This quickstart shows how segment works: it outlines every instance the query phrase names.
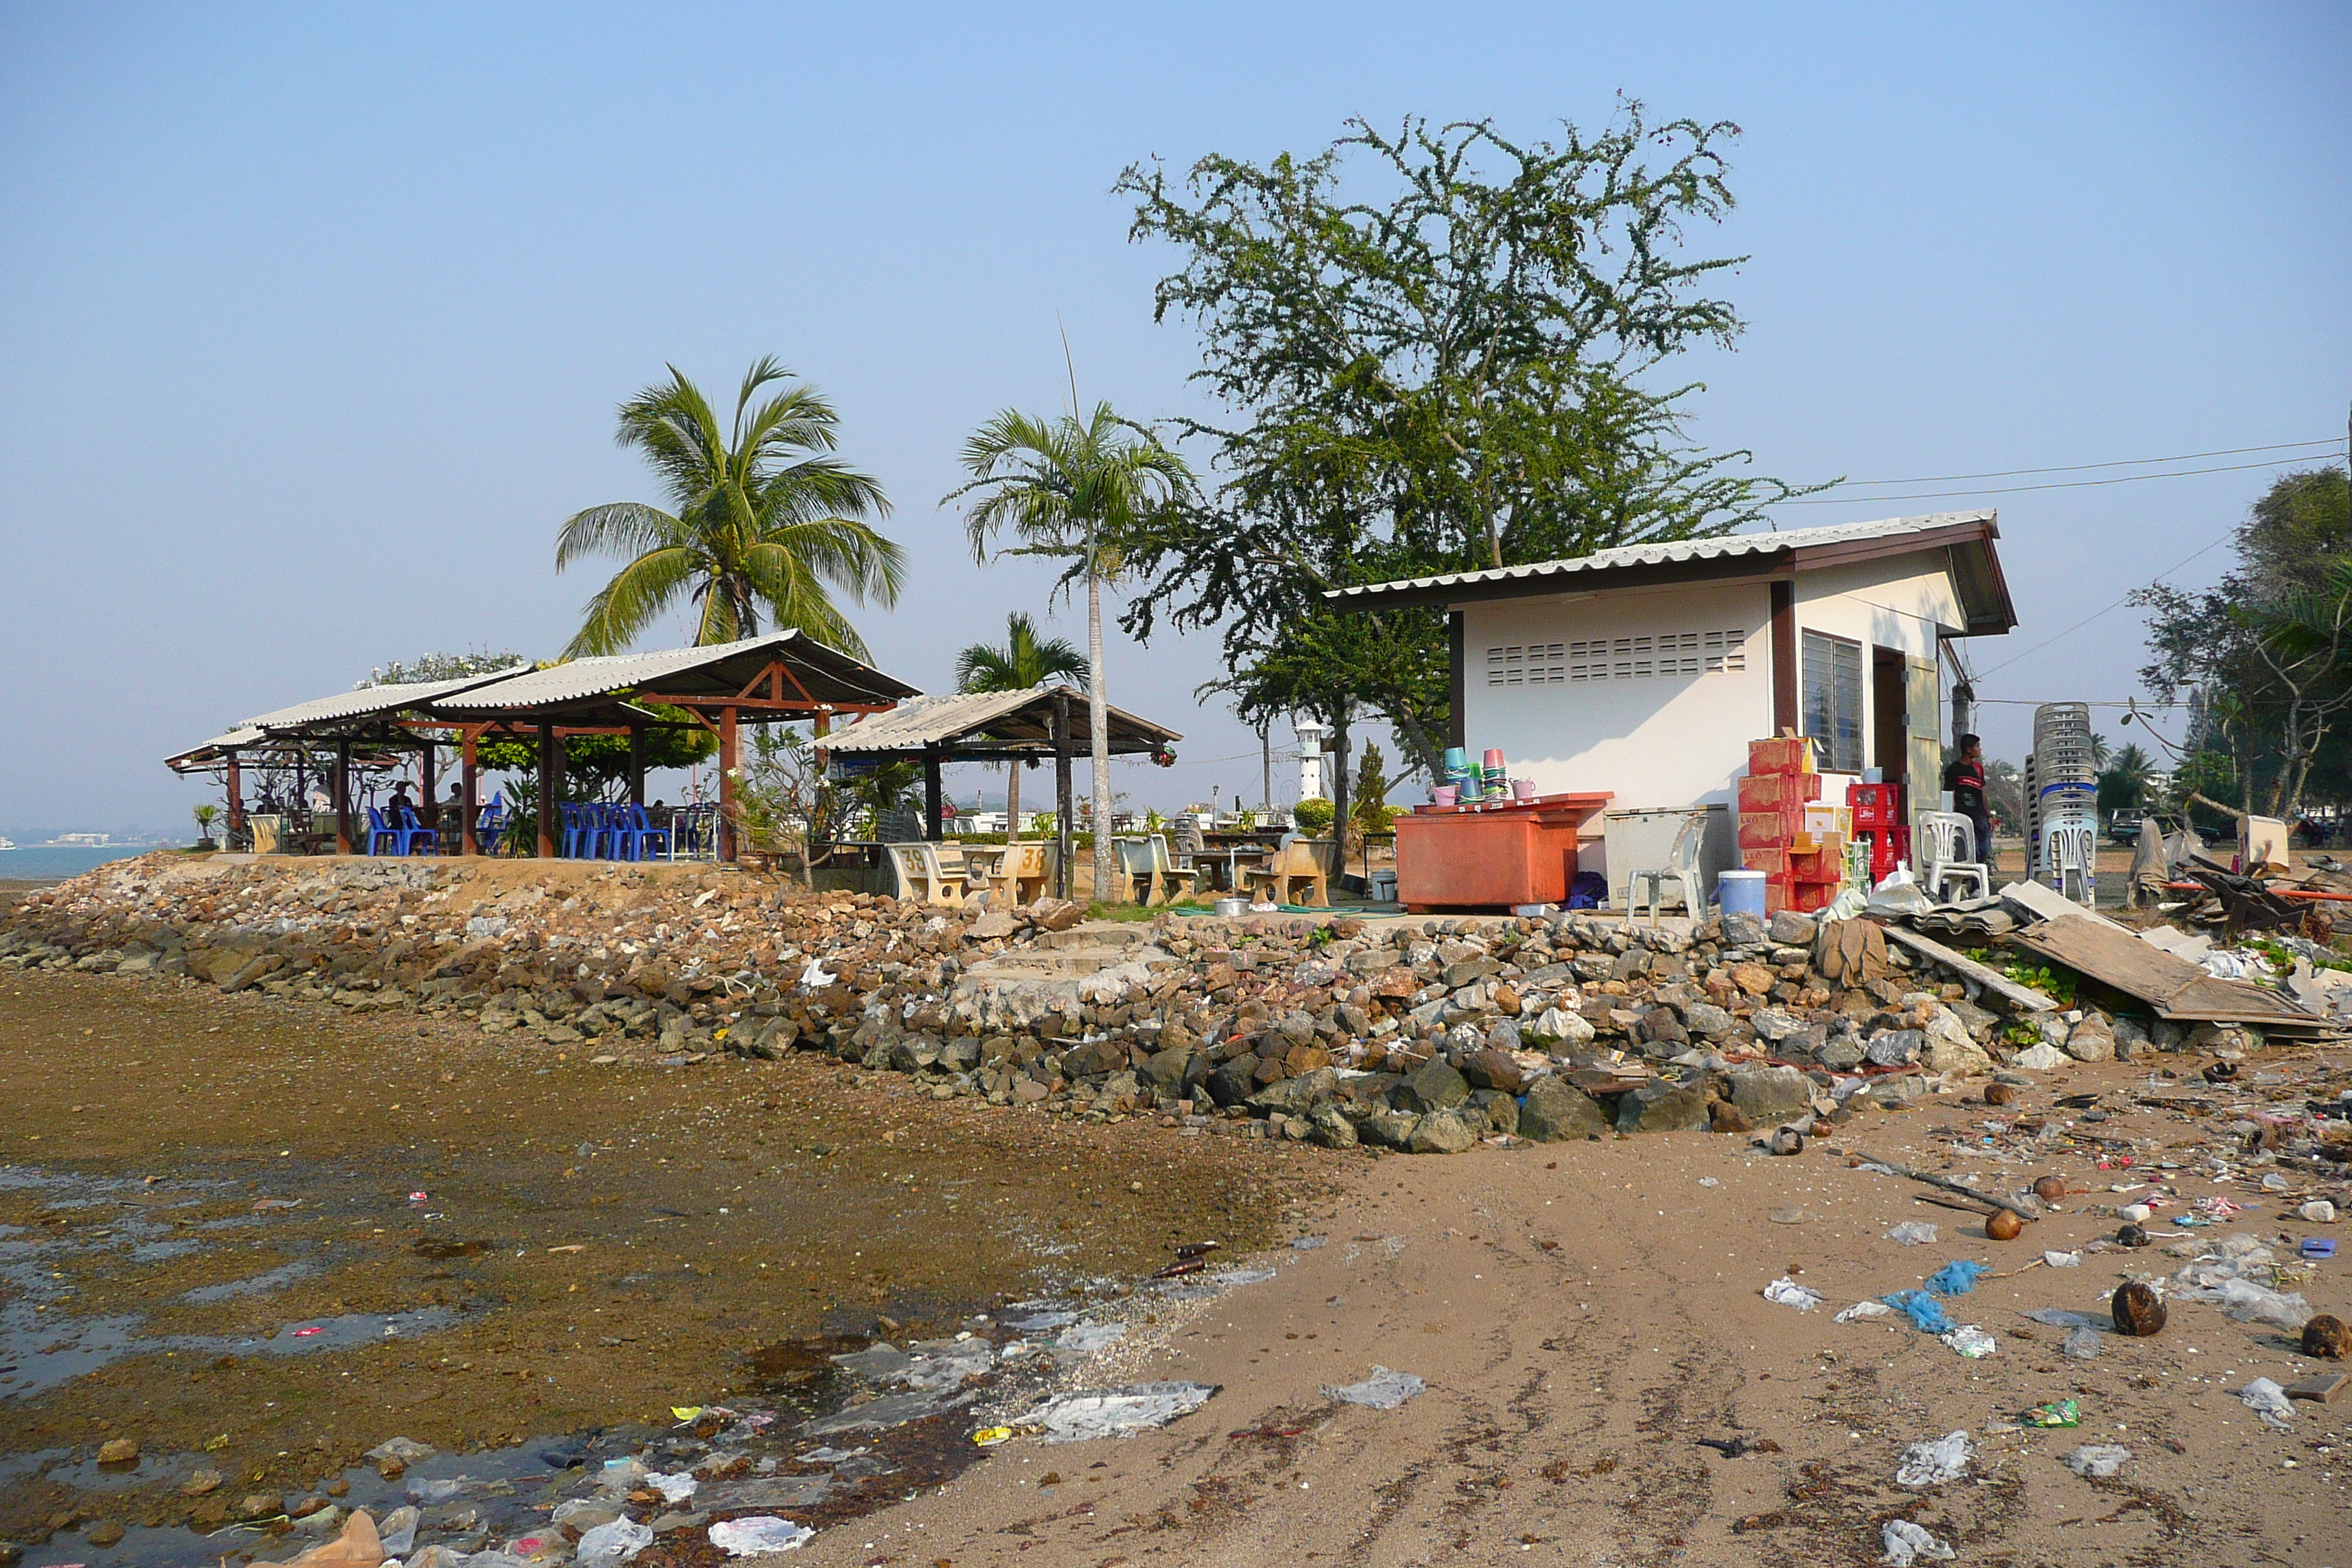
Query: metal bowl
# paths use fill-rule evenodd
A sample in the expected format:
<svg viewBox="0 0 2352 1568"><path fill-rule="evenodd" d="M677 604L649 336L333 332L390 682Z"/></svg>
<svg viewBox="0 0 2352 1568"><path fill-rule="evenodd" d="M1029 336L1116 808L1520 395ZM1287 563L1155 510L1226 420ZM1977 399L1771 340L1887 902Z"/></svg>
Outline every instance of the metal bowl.
<svg viewBox="0 0 2352 1568"><path fill-rule="evenodd" d="M1249 900L1243 897L1229 897L1216 900L1213 905L1213 913L1221 918L1236 918L1249 914L1252 906Z"/></svg>

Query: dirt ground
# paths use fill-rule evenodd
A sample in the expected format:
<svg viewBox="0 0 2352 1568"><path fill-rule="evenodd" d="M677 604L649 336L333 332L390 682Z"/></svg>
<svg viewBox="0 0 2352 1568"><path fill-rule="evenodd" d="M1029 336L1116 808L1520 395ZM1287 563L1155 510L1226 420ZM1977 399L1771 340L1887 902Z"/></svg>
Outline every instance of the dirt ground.
<svg viewBox="0 0 2352 1568"><path fill-rule="evenodd" d="M1167 1262L1171 1244L1211 1237L1238 1249L1263 1244L1326 1180L1339 1155L1190 1137L1144 1122L1079 1129L966 1101L934 1101L898 1075L859 1073L810 1058L629 1069L446 1026L139 979L20 973L0 980L0 1540L23 1540L56 1510L91 1500L26 1475L30 1457L128 1435L151 1454L199 1454L248 1489L311 1485L394 1433L456 1451L627 1421L667 1422L668 1406L713 1402L744 1383L760 1349L816 1332L925 1331L1004 1300L1093 1279L1132 1279ZM175 1492L115 1489L121 1518L178 1522L200 1509Z"/></svg>
<svg viewBox="0 0 2352 1568"><path fill-rule="evenodd" d="M2182 1302L2158 1338L2103 1334L2095 1360L2062 1357L2062 1332L2019 1315L2050 1306L2105 1317L2102 1298L2127 1268L2179 1268L2162 1251L2089 1253L2073 1268L2024 1265L2116 1232L2111 1208L2145 1173L2099 1170L2088 1152L2047 1166L2084 1193L2008 1244L1989 1240L1978 1218L1920 1202L1914 1184L1848 1166L1855 1149L1907 1163L1980 1136L1979 1123L2050 1109L2056 1090L2029 1091L2009 1110L1948 1103L1862 1119L1848 1137L1779 1160L1748 1152L1742 1138L1685 1133L1359 1165L1317 1220L1324 1246L1279 1258L1276 1277L1146 1328L1099 1378L1184 1377L1223 1384L1201 1414L1127 1441L1055 1447L1017 1439L940 1490L816 1539L808 1563L1237 1564L1315 1560L1381 1565L1465 1563L1864 1564L1880 1561L1885 1521L1913 1518L1972 1564L2352 1563L2352 1518L2344 1486L2352 1401L2301 1405L2292 1431L2269 1430L2231 1393L2260 1374L2287 1384L2321 1368L2280 1332ZM2007 1274L1948 1304L2000 1342L1991 1358L1969 1361L1898 1319L1837 1324L1832 1313L1857 1300L1907 1288L1953 1258L1980 1258ZM1966 1479L1918 1493L1893 1480L1906 1445L1969 1431L1978 1457ZM1424 1377L1428 1391L1391 1412L1333 1403L1320 1390L1366 1378L1379 1365ZM2060 1457L2092 1442L2126 1446L2134 1456L2114 1479L2078 1479ZM2186 1140L2194 1130L2168 1111L2118 1113L2099 1134ZM2115 1064L2063 1074L2063 1092L2123 1089L2147 1070ZM2316 1309L2344 1313L2352 1298L2336 1262L2300 1286ZM2079 1429L2029 1431L2021 1412L2063 1396L2079 1401ZM1763 1300L1761 1287L1786 1274L1826 1295L1810 1313ZM1916 1218L1942 1226L1939 1246L1905 1247L1885 1237L1890 1226ZM1728 1458L1698 1442L1742 1436L1779 1447ZM2282 1208L2272 1203L2243 1229L2275 1234Z"/></svg>

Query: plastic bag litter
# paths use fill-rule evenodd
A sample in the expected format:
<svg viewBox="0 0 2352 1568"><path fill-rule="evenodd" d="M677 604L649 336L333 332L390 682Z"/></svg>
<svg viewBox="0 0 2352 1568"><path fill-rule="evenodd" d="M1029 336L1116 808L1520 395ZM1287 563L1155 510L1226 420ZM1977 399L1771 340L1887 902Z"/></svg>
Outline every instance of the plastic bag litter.
<svg viewBox="0 0 2352 1568"><path fill-rule="evenodd" d="M2095 1359L2103 1349L2101 1338L2096 1329L2088 1325L2070 1330L2060 1346L2063 1354L2077 1359Z"/></svg>
<svg viewBox="0 0 2352 1568"><path fill-rule="evenodd" d="M1974 1455L1973 1444L1967 1430L1954 1431L1938 1439L1911 1444L1906 1447L1895 1479L1899 1486L1916 1490L1949 1482L1964 1473Z"/></svg>
<svg viewBox="0 0 2352 1568"><path fill-rule="evenodd" d="M1321 1391L1327 1398L1381 1410L1396 1408L1425 1389L1425 1381L1418 1375L1399 1372L1376 1364L1370 1376L1360 1383L1347 1385L1324 1385Z"/></svg>
<svg viewBox="0 0 2352 1568"><path fill-rule="evenodd" d="M1864 1300L1835 1314L1834 1321L1843 1323L1885 1317L1893 1314L1894 1309L1883 1301Z"/></svg>
<svg viewBox="0 0 2352 1568"><path fill-rule="evenodd" d="M2071 1329L2095 1326L2095 1320L2089 1315L2063 1309L2043 1308L2022 1311L2021 1315L2032 1321L2051 1326Z"/></svg>
<svg viewBox="0 0 2352 1568"><path fill-rule="evenodd" d="M1937 1241L1938 1226L1926 1222L1913 1221L1898 1224L1885 1234L1887 1238L1906 1246L1933 1245Z"/></svg>
<svg viewBox="0 0 2352 1568"><path fill-rule="evenodd" d="M1909 1520L1888 1521L1883 1527L1882 1535L1885 1554L1883 1561L1895 1568L1906 1568L1921 1560L1949 1561L1957 1557L1956 1550Z"/></svg>
<svg viewBox="0 0 2352 1568"><path fill-rule="evenodd" d="M413 1547L421 1519L421 1510L411 1505L404 1505L390 1511L378 1525L380 1544L386 1557L404 1556Z"/></svg>
<svg viewBox="0 0 2352 1568"><path fill-rule="evenodd" d="M2063 1456L2062 1462L2077 1475L2095 1479L2112 1479L2133 1456L2131 1450L2117 1445L2084 1445Z"/></svg>
<svg viewBox="0 0 2352 1568"><path fill-rule="evenodd" d="M346 1520L337 1538L314 1546L292 1560L288 1568L299 1564L300 1568L377 1568L385 1556L373 1519L364 1509L353 1510Z"/></svg>
<svg viewBox="0 0 2352 1568"><path fill-rule="evenodd" d="M2079 1403L2072 1398L2064 1398L2032 1407L2021 1416L2021 1425L2039 1428L2073 1428L2081 1426Z"/></svg>
<svg viewBox="0 0 2352 1568"><path fill-rule="evenodd" d="M1186 1381L1141 1383L1110 1389L1067 1394L1048 1400L1018 1417L1015 1425L1042 1426L1041 1441L1064 1442L1129 1436L1139 1430L1160 1426L1202 1407L1222 1386Z"/></svg>
<svg viewBox="0 0 2352 1568"><path fill-rule="evenodd" d="M1927 1290L1936 1294L1948 1296L1969 1293L1979 1277L1990 1271L1989 1266L1970 1260L1955 1260L1948 1263L1927 1279L1924 1285Z"/></svg>
<svg viewBox="0 0 2352 1568"><path fill-rule="evenodd" d="M660 1493L666 1502L675 1505L691 1500L699 1484L699 1479L688 1470L671 1473L649 1473L644 1477L644 1483Z"/></svg>
<svg viewBox="0 0 2352 1568"><path fill-rule="evenodd" d="M799 981L800 987L806 991L815 991L826 989L835 984L836 975L824 968L821 962L812 958L804 967Z"/></svg>
<svg viewBox="0 0 2352 1568"><path fill-rule="evenodd" d="M438 1452L432 1447L404 1436L394 1436L365 1452L363 1458L380 1464L388 1458L404 1465L412 1465Z"/></svg>
<svg viewBox="0 0 2352 1568"><path fill-rule="evenodd" d="M2042 1261L2047 1268L2072 1268L2081 1266L2083 1254L2078 1250L2070 1252L2046 1251L2042 1254Z"/></svg>
<svg viewBox="0 0 2352 1568"><path fill-rule="evenodd" d="M1939 1334L1951 1331L1958 1326L1948 1316L1936 1298L1918 1290L1906 1290L1893 1293L1884 1298L1886 1304L1906 1313L1916 1327L1923 1331Z"/></svg>
<svg viewBox="0 0 2352 1568"><path fill-rule="evenodd" d="M654 1532L648 1526L622 1516L583 1532L577 1544L576 1568L607 1568L631 1561L654 1542Z"/></svg>
<svg viewBox="0 0 2352 1568"><path fill-rule="evenodd" d="M1129 1331L1126 1323L1097 1323L1087 1319L1066 1331L1055 1342L1055 1348L1059 1351L1091 1353L1107 1348L1123 1339Z"/></svg>
<svg viewBox="0 0 2352 1568"><path fill-rule="evenodd" d="M2302 1293L2283 1294L2242 1279L2225 1279L2210 1295L2199 1297L2217 1303L2226 1316L2241 1321L2263 1321L2291 1332L2299 1331L2312 1312Z"/></svg>
<svg viewBox="0 0 2352 1568"><path fill-rule="evenodd" d="M1794 1307L1801 1310L1811 1310L1824 1300L1822 1293L1797 1283L1790 1278L1785 1276L1775 1280L1763 1289L1762 1295L1769 1301Z"/></svg>
<svg viewBox="0 0 2352 1568"><path fill-rule="evenodd" d="M794 1550L805 1544L816 1533L812 1529L775 1516L752 1516L712 1523L708 1530L709 1541L736 1557Z"/></svg>
<svg viewBox="0 0 2352 1568"><path fill-rule="evenodd" d="M2242 1403L2254 1411L2266 1425L2282 1429L2290 1427L2294 1419L2293 1406L2284 1388L2271 1378L2256 1378L2237 1392Z"/></svg>
<svg viewBox="0 0 2352 1568"><path fill-rule="evenodd" d="M1958 1354L1966 1359L1982 1359L1995 1354L1998 1347L1996 1339L1974 1324L1959 1326L1938 1338Z"/></svg>

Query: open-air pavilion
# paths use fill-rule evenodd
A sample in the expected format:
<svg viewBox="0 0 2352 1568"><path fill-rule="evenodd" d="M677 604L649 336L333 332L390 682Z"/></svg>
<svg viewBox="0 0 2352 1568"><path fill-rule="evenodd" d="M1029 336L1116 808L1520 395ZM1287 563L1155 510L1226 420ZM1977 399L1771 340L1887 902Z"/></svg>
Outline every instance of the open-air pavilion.
<svg viewBox="0 0 2352 1568"><path fill-rule="evenodd" d="M232 833L244 828L240 764L248 756L331 752L337 853L350 853L353 830L350 786L355 760L418 752L424 792L431 799L436 747L456 746L461 764L461 853L478 854L477 750L484 737L528 739L538 747L538 853L553 857L564 738L582 734L628 735L632 742L631 802L644 805L643 740L649 730L700 724L716 735L719 753L719 851L721 859L734 858L733 795L740 725L813 718L821 735L835 717L871 715L917 694L915 688L796 632L782 632L725 644L573 660L544 668L511 669L451 680L364 688L263 714L168 763L181 773L220 771L228 784ZM682 710L684 721L663 717L656 709Z"/></svg>
<svg viewBox="0 0 2352 1568"><path fill-rule="evenodd" d="M1059 868L1072 865L1073 805L1072 764L1075 758L1091 753L1093 737L1087 693L1065 683L1005 692L914 698L833 735L827 749L835 763L919 761L923 770L925 837L935 843L943 837L942 765L952 763L1025 765L1051 759L1055 768ZM1105 725L1111 755L1165 754L1181 736L1178 732L1107 705Z"/></svg>

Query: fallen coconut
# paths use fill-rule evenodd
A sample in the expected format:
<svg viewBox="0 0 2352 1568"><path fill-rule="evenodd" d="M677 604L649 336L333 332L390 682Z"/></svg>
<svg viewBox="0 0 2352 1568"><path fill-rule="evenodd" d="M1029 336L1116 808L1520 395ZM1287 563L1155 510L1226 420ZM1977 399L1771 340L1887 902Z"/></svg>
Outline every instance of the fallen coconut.
<svg viewBox="0 0 2352 1568"><path fill-rule="evenodd" d="M2032 1190L2036 1196L2045 1202L2055 1202L2066 1195L2067 1190L2063 1178L2053 1174L2038 1179L2033 1184Z"/></svg>
<svg viewBox="0 0 2352 1568"><path fill-rule="evenodd" d="M2011 1086L1998 1082L1988 1085L1982 1097L1986 1105L1995 1107L2008 1106L2015 1100L2015 1090Z"/></svg>
<svg viewBox="0 0 2352 1568"><path fill-rule="evenodd" d="M2008 1241L2015 1239L2022 1231L2022 1222L2015 1213L2006 1209L1998 1209L1988 1217L1985 1226L1986 1235L1994 1241Z"/></svg>
<svg viewBox="0 0 2352 1568"><path fill-rule="evenodd" d="M2352 1331L2343 1320L2332 1314L2322 1313L2308 1319L2302 1331L2301 1341L2303 1354L2323 1359L2343 1360L2352 1353Z"/></svg>
<svg viewBox="0 0 2352 1568"><path fill-rule="evenodd" d="M2131 1281L2117 1289L2112 1297L2111 1309L2114 1324L2118 1332L2131 1337L2151 1337L2160 1332L2166 1325L2168 1312L2163 1300L2155 1289L2145 1284Z"/></svg>

